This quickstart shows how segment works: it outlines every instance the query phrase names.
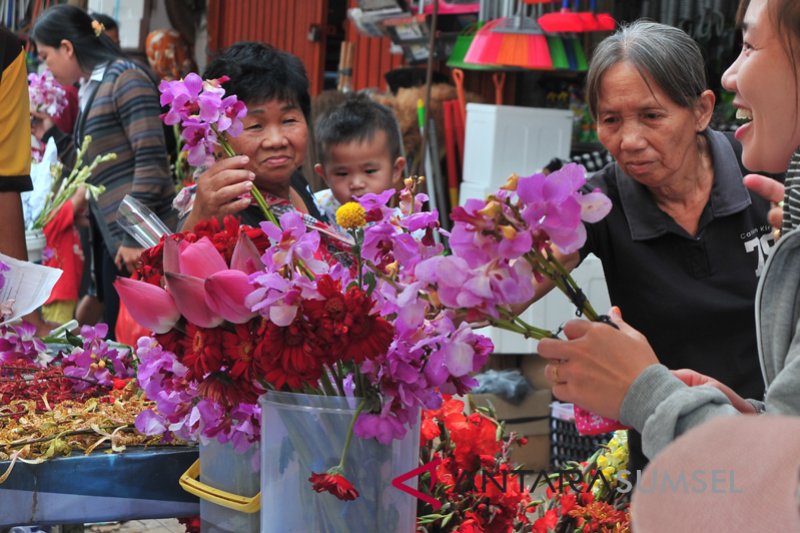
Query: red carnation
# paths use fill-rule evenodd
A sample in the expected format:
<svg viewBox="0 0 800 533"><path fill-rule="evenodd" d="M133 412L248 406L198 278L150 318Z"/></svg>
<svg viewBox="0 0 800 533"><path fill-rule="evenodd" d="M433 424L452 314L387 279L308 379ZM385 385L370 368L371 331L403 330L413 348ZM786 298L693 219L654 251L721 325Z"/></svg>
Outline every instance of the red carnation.
<svg viewBox="0 0 800 533"><path fill-rule="evenodd" d="M309 479L312 484L312 489L319 493L324 492L329 492L341 500L348 501L356 499L360 494L347 479L334 468L323 474L313 473Z"/></svg>

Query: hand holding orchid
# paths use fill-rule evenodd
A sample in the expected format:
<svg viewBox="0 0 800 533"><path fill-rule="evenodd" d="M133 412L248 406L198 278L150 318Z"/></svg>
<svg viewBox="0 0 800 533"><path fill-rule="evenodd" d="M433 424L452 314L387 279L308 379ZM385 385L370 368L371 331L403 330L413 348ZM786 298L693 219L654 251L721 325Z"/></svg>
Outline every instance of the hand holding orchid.
<svg viewBox="0 0 800 533"><path fill-rule="evenodd" d="M188 163L195 167L210 166L214 163L218 146L230 158L236 155L227 139L241 134L243 128L241 119L248 113L245 104L234 95L225 96L225 90L222 86L228 78L205 80L195 73L190 73L183 80L163 81L159 85L161 106L169 106L169 111L161 116L166 125L179 125L184 143L181 151L188 152ZM235 183L215 183L217 189L209 189L209 185L204 185L206 193L214 196L210 201L207 208L216 217L236 212L248 206L251 194L269 221L278 222L258 189L252 186L252 172L241 170L246 176ZM216 170L225 170L224 166Z"/></svg>

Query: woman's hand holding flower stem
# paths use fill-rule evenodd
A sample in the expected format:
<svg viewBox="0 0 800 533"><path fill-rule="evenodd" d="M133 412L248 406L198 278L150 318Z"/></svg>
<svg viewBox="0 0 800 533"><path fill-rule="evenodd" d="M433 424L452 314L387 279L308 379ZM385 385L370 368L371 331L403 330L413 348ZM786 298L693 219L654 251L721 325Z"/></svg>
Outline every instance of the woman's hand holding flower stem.
<svg viewBox="0 0 800 533"><path fill-rule="evenodd" d="M251 194L262 211L267 220L280 227L280 224L261 193L257 187L253 186L250 191ZM218 138L221 146L229 158L237 155L228 142L224 133L220 133L215 127L212 127Z"/></svg>
<svg viewBox="0 0 800 533"><path fill-rule="evenodd" d="M566 323L564 330L567 340L543 339L538 344L538 354L549 361L544 374L553 385L553 393L558 399L575 404L587 410L607 418L618 420L620 408L630 386L647 367L658 363L658 359L645 337L622 320L619 310L612 308L611 319L619 330L602 323L580 320L572 320Z"/></svg>

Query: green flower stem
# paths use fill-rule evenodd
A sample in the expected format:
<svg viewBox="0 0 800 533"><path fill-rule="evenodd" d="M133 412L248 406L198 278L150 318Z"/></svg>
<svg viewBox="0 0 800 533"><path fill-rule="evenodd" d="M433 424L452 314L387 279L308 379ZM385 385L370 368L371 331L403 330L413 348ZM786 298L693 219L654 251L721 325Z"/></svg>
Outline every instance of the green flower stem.
<svg viewBox="0 0 800 533"><path fill-rule="evenodd" d="M580 288L566 269L554 255L548 250L547 258L550 263L554 265L563 279L570 289L570 294L583 294ZM588 319L593 321L597 321L599 316L587 298L584 295L581 300L581 310Z"/></svg>
<svg viewBox="0 0 800 533"><path fill-rule="evenodd" d="M268 220L280 228L280 224L261 193L258 188L254 186L251 190L252 197L255 199L257 204L262 211L267 220ZM225 135L217 130L216 127L212 126L213 131L217 136L220 145L223 149L228 157L232 157L237 155L230 145Z"/></svg>
<svg viewBox="0 0 800 533"><path fill-rule="evenodd" d="M515 315L509 310L498 306L498 309L505 319L511 321L517 327L522 328L523 331L527 332L526 336L538 339L545 338L557 338L557 335L546 329L537 327L527 323L517 315Z"/></svg>
<svg viewBox="0 0 800 533"><path fill-rule="evenodd" d="M586 318L592 321L597 321L599 316L581 290L570 274L549 250L545 256L541 251L534 249L524 255L525 258L532 267L534 271L551 280L559 290L569 298L569 299Z"/></svg>
<svg viewBox="0 0 800 533"><path fill-rule="evenodd" d="M351 420L348 430L342 453L340 461L336 468L340 469L340 472L344 472L346 458L351 442L355 423L358 417L366 405L366 399L362 399L357 408Z"/></svg>
<svg viewBox="0 0 800 533"><path fill-rule="evenodd" d="M525 324L519 324L515 321L504 319L488 318L491 325L505 330L517 333L527 338L532 338L538 340L545 338L555 338L554 334L548 330Z"/></svg>
<svg viewBox="0 0 800 533"><path fill-rule="evenodd" d="M43 209L32 225L32 229L41 229L55 216L65 202L69 200L79 187L86 185L90 195L95 198L104 192L105 187L93 185L86 183L98 165L116 159L116 153L109 153L96 156L90 165L81 165L88 148L92 141L91 136L85 136L81 147L78 151L75 164L67 177L56 182L46 200ZM59 163L55 168L64 169ZM54 188L57 182L58 188Z"/></svg>

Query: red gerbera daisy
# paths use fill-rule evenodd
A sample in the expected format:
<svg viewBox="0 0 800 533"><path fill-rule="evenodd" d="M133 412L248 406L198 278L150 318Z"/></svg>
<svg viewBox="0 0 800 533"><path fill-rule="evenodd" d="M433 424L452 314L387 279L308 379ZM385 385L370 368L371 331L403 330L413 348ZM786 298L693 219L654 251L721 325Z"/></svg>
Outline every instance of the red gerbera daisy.
<svg viewBox="0 0 800 533"><path fill-rule="evenodd" d="M216 328L209 329L199 327L187 322L186 330L187 336L185 340L186 346L181 362L189 369L189 375L190 379L202 380L205 375L218 371L222 368L224 361L222 346L222 331Z"/></svg>
<svg viewBox="0 0 800 533"><path fill-rule="evenodd" d="M346 346L349 354L357 364L369 359L373 359L387 352L392 340L394 332L393 326L383 318L370 313L374 303L360 287L350 286L345 295L345 306L348 311L349 328Z"/></svg>
<svg viewBox="0 0 800 533"><path fill-rule="evenodd" d="M316 333L303 318L302 313L298 313L297 317L293 323L285 327L280 327L269 321L264 321L258 333L262 339L257 346L255 352L256 362L265 380L271 384L277 389L281 389L286 385L291 389L296 390L301 389L304 384L316 384L321 375L323 360L318 356L321 352L316 340Z"/></svg>
<svg viewBox="0 0 800 533"><path fill-rule="evenodd" d="M222 336L222 343L224 354L229 360L229 374L233 380L237 380L241 379L245 381L253 380L258 374L254 353L257 345L257 339L249 323L235 325L234 332L223 331Z"/></svg>
<svg viewBox="0 0 800 533"><path fill-rule="evenodd" d="M358 498L359 494L352 484L340 473L337 472L335 468L334 468L323 474L313 473L309 479L312 484L312 489L319 493L324 492L329 492L341 500L348 501Z"/></svg>

